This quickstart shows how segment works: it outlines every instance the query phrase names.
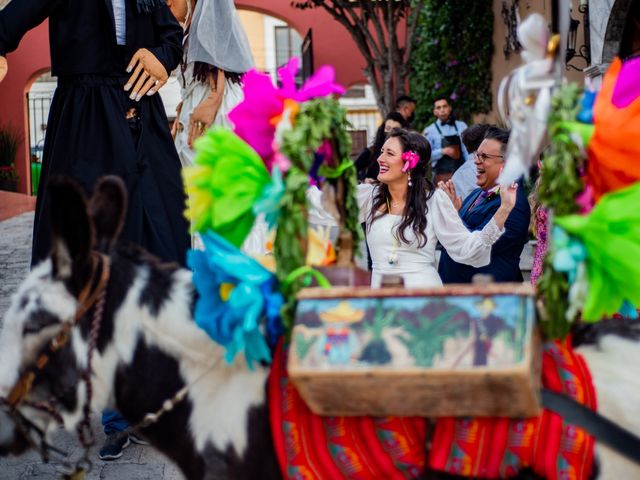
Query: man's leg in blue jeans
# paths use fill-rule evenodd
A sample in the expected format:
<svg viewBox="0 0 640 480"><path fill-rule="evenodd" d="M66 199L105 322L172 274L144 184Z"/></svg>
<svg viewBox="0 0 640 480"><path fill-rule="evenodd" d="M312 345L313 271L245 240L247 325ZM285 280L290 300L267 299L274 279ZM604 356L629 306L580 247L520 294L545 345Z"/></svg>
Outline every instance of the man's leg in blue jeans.
<svg viewBox="0 0 640 480"><path fill-rule="evenodd" d="M115 410L104 410L102 414L102 424L107 437L102 447L99 452L99 458L103 460L113 460L119 458L123 455L123 449L129 445L130 439L128 434L123 433L129 426L128 422Z"/></svg>
<svg viewBox="0 0 640 480"><path fill-rule="evenodd" d="M104 430L104 432L107 436L117 432L125 431L129 426L128 422L123 418L120 415L117 411L113 410L104 410L102 413L102 423Z"/></svg>

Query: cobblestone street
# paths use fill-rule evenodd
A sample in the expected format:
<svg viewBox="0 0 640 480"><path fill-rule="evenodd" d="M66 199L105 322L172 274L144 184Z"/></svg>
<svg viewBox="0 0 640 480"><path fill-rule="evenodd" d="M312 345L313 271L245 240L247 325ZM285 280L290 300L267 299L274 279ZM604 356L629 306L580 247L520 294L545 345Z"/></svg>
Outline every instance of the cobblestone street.
<svg viewBox="0 0 640 480"><path fill-rule="evenodd" d="M93 463L92 469L85 479L90 480L178 480L183 478L177 468L149 446L140 446L132 443L125 451L120 459L106 463L98 459L97 451L105 439L96 416L93 422L96 438L96 443L90 453L90 458ZM0 222L0 319L4 319L4 314L8 307L12 296L29 270L33 213L27 213L22 215ZM34 451L19 457L0 458L0 480L25 480L29 479L50 480L58 480L65 471L64 466L58 459L54 459L48 464L43 464L38 455ZM75 436L62 431L53 436L53 444L69 454L72 459L80 458L83 452Z"/></svg>

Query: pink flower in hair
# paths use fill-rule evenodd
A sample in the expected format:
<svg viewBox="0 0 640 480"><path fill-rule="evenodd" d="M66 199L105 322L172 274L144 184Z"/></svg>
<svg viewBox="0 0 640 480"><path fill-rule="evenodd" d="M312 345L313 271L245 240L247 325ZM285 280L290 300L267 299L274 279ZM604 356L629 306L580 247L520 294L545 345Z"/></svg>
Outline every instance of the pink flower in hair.
<svg viewBox="0 0 640 480"><path fill-rule="evenodd" d="M408 170L412 170L418 164L419 160L419 156L416 152L412 151L407 151L403 153L401 158L405 162L402 171L403 173Z"/></svg>

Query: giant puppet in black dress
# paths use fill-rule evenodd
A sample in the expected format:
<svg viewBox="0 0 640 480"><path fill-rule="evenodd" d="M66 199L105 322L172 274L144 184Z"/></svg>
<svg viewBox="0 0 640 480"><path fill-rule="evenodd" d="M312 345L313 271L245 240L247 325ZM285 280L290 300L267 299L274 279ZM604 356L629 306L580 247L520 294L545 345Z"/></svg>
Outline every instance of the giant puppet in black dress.
<svg viewBox="0 0 640 480"><path fill-rule="evenodd" d="M48 18L50 41L52 74L58 78L58 85L52 101L45 142L41 187L54 175L70 175L90 193L98 177L113 173L124 179L128 191L129 205L122 238L142 245L163 260L184 263L186 250L189 246L188 225L183 215L185 196L180 173L180 163L169 130L167 118L159 95L155 93L182 58L182 30L163 0L30 0L10 2L0 13L0 81L6 72L6 54L16 49L24 34ZM35 215L32 264L36 263L47 256L50 247L49 204L46 188L40 188Z"/></svg>

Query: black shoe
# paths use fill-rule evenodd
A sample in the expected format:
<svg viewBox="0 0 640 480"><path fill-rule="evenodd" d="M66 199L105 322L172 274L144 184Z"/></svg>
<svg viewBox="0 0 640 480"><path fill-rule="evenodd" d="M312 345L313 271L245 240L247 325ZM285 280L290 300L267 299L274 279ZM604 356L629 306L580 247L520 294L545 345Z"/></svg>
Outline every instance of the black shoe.
<svg viewBox="0 0 640 480"><path fill-rule="evenodd" d="M108 435L102 447L99 452L99 459L106 461L112 460L122 457L124 448L130 445L130 438L128 434L123 432L117 432L112 434Z"/></svg>

